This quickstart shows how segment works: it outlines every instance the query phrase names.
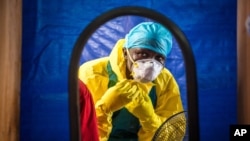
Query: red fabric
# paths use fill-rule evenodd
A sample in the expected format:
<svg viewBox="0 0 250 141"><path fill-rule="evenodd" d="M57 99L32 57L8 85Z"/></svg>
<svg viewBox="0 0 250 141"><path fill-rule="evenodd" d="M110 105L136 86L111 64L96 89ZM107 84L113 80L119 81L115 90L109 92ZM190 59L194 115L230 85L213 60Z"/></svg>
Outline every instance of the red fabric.
<svg viewBox="0 0 250 141"><path fill-rule="evenodd" d="M79 79L79 85L80 103L80 114L81 132L81 141L99 141L98 136L97 122L95 110L93 100L91 95L88 89L85 84L81 81Z"/></svg>

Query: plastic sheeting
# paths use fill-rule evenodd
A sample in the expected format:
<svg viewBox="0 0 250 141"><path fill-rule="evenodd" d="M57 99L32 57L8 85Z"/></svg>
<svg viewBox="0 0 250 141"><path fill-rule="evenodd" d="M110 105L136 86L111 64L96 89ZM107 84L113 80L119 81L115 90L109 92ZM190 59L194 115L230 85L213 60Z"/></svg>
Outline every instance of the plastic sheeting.
<svg viewBox="0 0 250 141"><path fill-rule="evenodd" d="M174 21L183 31L189 40L195 56L197 69L200 118L200 133L202 141L219 140L229 140L228 128L230 124L236 123L236 0L217 0L205 1L197 0L175 1L167 0L163 1L151 0L146 1L142 0L134 1L130 0L124 1L82 0L55 0L51 1L47 0L32 0L34 1L23 0L23 36L22 59L21 112L20 141L69 140L68 94L68 77L69 61L71 56L72 50L79 35L87 25L97 16L108 10L122 6L143 6L152 9L165 15ZM80 64L88 60L108 55L117 39L123 38L126 32L134 25L142 21L147 21L151 19L124 16L115 19L108 22L97 30L89 40L85 47L79 62ZM184 105L186 106L186 89L184 64L178 43L174 42L174 47L171 53L167 59L166 65L175 76L181 90Z"/></svg>

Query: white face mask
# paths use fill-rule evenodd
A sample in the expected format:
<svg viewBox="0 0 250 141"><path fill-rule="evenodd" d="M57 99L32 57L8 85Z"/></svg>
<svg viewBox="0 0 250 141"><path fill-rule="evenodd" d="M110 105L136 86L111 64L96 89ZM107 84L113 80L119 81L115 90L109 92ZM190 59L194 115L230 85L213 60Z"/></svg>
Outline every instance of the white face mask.
<svg viewBox="0 0 250 141"><path fill-rule="evenodd" d="M133 63L132 68L132 75L134 79L140 82L145 83L150 82L156 79L156 78L160 73L163 68L163 65L158 61L154 59L143 59L135 61L132 59L128 51L127 49L127 51L128 55L130 59Z"/></svg>

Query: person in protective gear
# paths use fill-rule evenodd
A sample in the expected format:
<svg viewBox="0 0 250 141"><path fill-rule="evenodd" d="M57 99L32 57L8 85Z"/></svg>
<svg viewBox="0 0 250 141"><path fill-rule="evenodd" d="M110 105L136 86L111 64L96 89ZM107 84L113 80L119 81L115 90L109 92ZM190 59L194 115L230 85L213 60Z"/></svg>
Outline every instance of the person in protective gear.
<svg viewBox="0 0 250 141"><path fill-rule="evenodd" d="M99 141L99 140L96 115L94 103L91 95L90 92L85 84L80 80L78 80L79 88L80 109L80 125L81 141Z"/></svg>
<svg viewBox="0 0 250 141"><path fill-rule="evenodd" d="M165 61L168 54L172 48L172 37L170 32L159 23L151 22L142 22L130 30L126 37L117 41L109 56L89 61L80 66L79 71L79 78L87 85L93 96L97 118L99 137L100 141L125 140L125 141L132 140L146 141L152 139L155 132L167 118L176 113L183 111L183 108L178 85L170 71L164 67Z"/></svg>

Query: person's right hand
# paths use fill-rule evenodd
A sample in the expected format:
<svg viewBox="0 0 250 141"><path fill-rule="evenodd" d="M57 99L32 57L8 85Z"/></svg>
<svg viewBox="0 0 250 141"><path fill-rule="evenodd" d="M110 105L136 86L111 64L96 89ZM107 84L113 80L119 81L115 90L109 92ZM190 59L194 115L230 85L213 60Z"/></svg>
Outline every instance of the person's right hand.
<svg viewBox="0 0 250 141"><path fill-rule="evenodd" d="M102 111L107 114L118 110L125 106L128 103L134 99L139 95L142 94L147 93L147 89L144 85L138 84L139 83L133 80L128 80L126 79L119 82L114 86L108 89L99 101L97 101L96 106L96 108L101 108Z"/></svg>

